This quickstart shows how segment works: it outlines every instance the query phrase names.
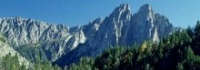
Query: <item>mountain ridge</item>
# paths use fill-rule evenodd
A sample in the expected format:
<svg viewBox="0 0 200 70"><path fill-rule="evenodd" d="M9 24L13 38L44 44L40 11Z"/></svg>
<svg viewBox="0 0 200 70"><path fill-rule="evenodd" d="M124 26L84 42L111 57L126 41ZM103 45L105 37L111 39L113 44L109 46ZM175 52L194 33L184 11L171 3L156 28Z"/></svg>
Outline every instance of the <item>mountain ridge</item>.
<svg viewBox="0 0 200 70"><path fill-rule="evenodd" d="M128 4L123 3L119 6L115 8L113 12L108 16L104 18L98 18L82 26L80 26L68 27L61 24L57 24L57 25L32 19L25 19L20 17L14 18L0 18L0 33L5 34L8 41L11 45L14 48L18 51L24 54L22 55L24 56L28 56L27 58L31 59L35 56L30 56L26 53L23 52L25 51L30 53L33 51L29 49L21 50L21 49L28 46L30 47L34 47L36 46L39 47L33 50L39 50L39 52L44 56L41 58L50 60L61 66L66 65L68 65L78 60L79 60L80 57L85 56L96 56L104 50L110 46L122 46L120 45L129 46L133 44L134 43L139 44L143 41L146 40L159 41L160 39L165 37L170 34L173 30L173 26L166 17L157 13L154 13L152 7L148 4L143 5L138 11L138 12L132 14L130 7ZM31 45L29 46L29 44L38 44L36 45Z"/></svg>
<svg viewBox="0 0 200 70"><path fill-rule="evenodd" d="M128 4L122 4L113 11L110 15L103 19L103 21L96 24L99 26L97 31L89 33L90 34L94 36L89 36L89 39L87 43L86 41L86 48L81 47L77 49L72 53L65 55L63 59L58 60L57 63L61 65L66 65L65 63L63 64L63 61L67 61L66 62L68 66L68 63L71 63L71 60L81 58L78 56L73 56L76 55L91 56L95 56L100 53L106 48L110 46L122 46L120 45L128 46L132 45L134 43L140 44L142 41L147 40L160 41L158 40L168 35L173 31L173 27L171 23L168 20L168 19L163 16L156 13L153 13L153 10L146 10L150 12L144 13L140 13L141 9L147 9L151 8L149 4L144 4L146 5L142 6L139 12L134 14L131 14ZM80 51L89 52L87 53L81 54L82 52ZM85 33L88 30L93 30L91 29L86 29ZM65 60L66 57L69 60ZM76 58L71 58L71 57L75 57ZM86 35L87 36L88 36L87 32ZM125 9L126 11L122 10ZM95 24L96 22L92 23ZM87 28L91 26L86 27Z"/></svg>

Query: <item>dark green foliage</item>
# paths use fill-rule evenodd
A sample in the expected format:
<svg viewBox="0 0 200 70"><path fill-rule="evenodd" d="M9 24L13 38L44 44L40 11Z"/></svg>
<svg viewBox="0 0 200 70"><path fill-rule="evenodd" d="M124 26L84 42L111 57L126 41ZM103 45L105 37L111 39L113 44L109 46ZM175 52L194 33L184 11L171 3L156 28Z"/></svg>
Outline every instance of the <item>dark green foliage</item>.
<svg viewBox="0 0 200 70"><path fill-rule="evenodd" d="M194 29L193 29L189 27L185 30L180 30L173 33L169 36L160 41L159 43L157 42L151 43L153 42L144 42L139 46L132 46L137 48L138 49L129 47L127 50L127 47L117 47L109 49L108 49L102 53L102 54L95 58L89 58L92 60L86 60L92 62L90 63L85 63L81 60L78 64L74 64L69 67L71 69L79 70L84 69L85 65L90 65L87 68L94 70L94 69L105 70L200 70L200 22L198 21ZM80 64L84 64L84 66Z"/></svg>
<svg viewBox="0 0 200 70"><path fill-rule="evenodd" d="M18 56L16 54L15 56L11 56L11 54L9 54L7 55L0 60L0 70L61 70L61 68L57 66L53 66L51 62L47 61L44 61L42 62L39 57L36 62L32 64L33 65L27 68L24 64L23 66L23 62L21 66L18 60Z"/></svg>
<svg viewBox="0 0 200 70"><path fill-rule="evenodd" d="M70 66L70 70L95 70L95 67L93 66L94 62L94 59L89 57L84 57L82 58L81 58L79 63L77 64L73 64Z"/></svg>
<svg viewBox="0 0 200 70"><path fill-rule="evenodd" d="M110 49L105 51L101 56L102 57L97 57L95 62L95 66L96 66L101 69L105 69L104 70L106 69L107 70L113 69L117 69L117 68L120 63L121 57L122 52L123 54L123 48L122 47L118 47L116 48Z"/></svg>
<svg viewBox="0 0 200 70"><path fill-rule="evenodd" d="M41 55L37 55L36 57L36 61L34 63L33 68L29 68L35 70L61 70L61 68L56 65L54 67L51 62L46 60L47 61L43 61L40 59L43 59L39 56Z"/></svg>

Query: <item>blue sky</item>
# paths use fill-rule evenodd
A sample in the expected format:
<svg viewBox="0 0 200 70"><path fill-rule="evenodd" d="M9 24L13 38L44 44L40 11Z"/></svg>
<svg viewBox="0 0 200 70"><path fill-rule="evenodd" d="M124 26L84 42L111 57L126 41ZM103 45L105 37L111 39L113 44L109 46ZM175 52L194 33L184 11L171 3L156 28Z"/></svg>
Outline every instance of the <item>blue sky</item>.
<svg viewBox="0 0 200 70"><path fill-rule="evenodd" d="M114 9L122 3L126 3L130 4L132 13L136 13L143 4L149 3L153 8L154 12L159 13L166 16L169 20L174 26L180 26L185 28L189 25L193 26L196 24L197 20L200 20L200 0L1 0L0 3L0 17L13 17L20 16L24 18L31 18L51 23L62 24L69 26L83 25L88 23L90 21L94 20L95 18L108 16Z"/></svg>

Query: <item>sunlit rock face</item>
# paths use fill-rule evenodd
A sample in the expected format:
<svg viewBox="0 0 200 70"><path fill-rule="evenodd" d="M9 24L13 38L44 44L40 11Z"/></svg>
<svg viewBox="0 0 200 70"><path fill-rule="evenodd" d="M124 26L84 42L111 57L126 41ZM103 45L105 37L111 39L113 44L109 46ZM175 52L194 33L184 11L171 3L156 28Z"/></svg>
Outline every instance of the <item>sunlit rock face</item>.
<svg viewBox="0 0 200 70"><path fill-rule="evenodd" d="M98 18L88 24L83 26L82 28L84 33L85 33L87 40L84 44L82 44L70 53L65 55L57 61L55 62L58 64L62 66L63 65L69 64L75 61L74 60L74 59L78 59L82 56L95 56L97 55L107 48L111 46L130 46L134 44L134 43L139 44L143 41L146 40L152 40L153 42L157 41L158 43L160 39L167 36L168 35L173 31L173 26L165 16L155 13L154 12L152 8L149 4L146 4L141 7L137 13L133 14L131 14L131 10L129 5L127 4L121 4L119 7L115 8L113 12L108 16L103 19L104 18Z"/></svg>

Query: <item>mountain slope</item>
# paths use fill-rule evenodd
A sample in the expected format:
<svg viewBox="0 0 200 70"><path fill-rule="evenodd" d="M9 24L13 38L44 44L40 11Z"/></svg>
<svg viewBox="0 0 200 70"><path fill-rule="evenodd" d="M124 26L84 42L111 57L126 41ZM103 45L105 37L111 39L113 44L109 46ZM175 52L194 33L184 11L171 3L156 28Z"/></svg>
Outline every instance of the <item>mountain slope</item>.
<svg viewBox="0 0 200 70"><path fill-rule="evenodd" d="M85 36L81 34L81 30L79 31L71 31L74 33L69 33L69 27L67 27L63 25L48 24L48 23L36 20L30 19L26 19L19 17L15 17L17 18L0 18L0 32L6 36L11 46L18 49L25 48L27 48L23 46L30 46L30 44L32 44L34 45L32 47L39 46L40 50L41 48L43 52L44 51L49 60L55 61L58 58L64 53L62 52L68 52L72 49L75 48L78 43L80 43L84 42L84 40L79 42L79 35L80 35L84 37ZM36 45L35 46L34 44L38 44ZM82 39L81 37L80 39ZM56 55L53 55L54 54Z"/></svg>
<svg viewBox="0 0 200 70"><path fill-rule="evenodd" d="M1 35L0 36L0 49L1 53L0 54L0 58L2 58L9 54L12 56L18 55L16 56L20 59L18 59L20 65L22 65L22 64L26 66L27 68L31 63L27 60L25 59L27 58L22 57L18 52L11 47L10 47L8 43L7 45L7 41L6 38Z"/></svg>
<svg viewBox="0 0 200 70"><path fill-rule="evenodd" d="M29 60L34 61L36 54L40 54L41 58L45 60L46 59L50 60L61 66L67 65L78 60L83 56L96 56L100 53L105 49L111 46L119 46L123 45L125 46L129 46L135 43L138 44L145 40L159 41L161 38L165 37L170 34L173 30L173 26L165 16L155 13L149 4L143 5L137 13L133 14L131 12L129 4L122 4L115 9L110 15L104 18L98 18L94 20L88 24L81 26L69 27L59 24L60 25L51 24L44 22L36 20L30 19L25 19L20 17L12 18L0 18L0 33L4 34L8 40L8 42L12 47Z"/></svg>
<svg viewBox="0 0 200 70"><path fill-rule="evenodd" d="M95 56L102 52L102 51L110 46L121 46L121 45L125 46L129 46L135 43L138 44L145 40L159 41L161 38L165 37L170 34L173 30L173 27L166 17L159 14L153 12L153 10L149 4L147 4L143 5L137 13L133 14L131 14L130 6L127 4L122 4L114 10L109 16L103 19L102 18L98 18L90 23L89 25L86 25L82 28L87 38L87 42L83 44L82 44L77 48L68 54L65 55L56 62L58 64L62 66L67 64L67 65L71 63L76 59L78 60L80 57L85 56Z"/></svg>
<svg viewBox="0 0 200 70"><path fill-rule="evenodd" d="M200 33L200 22L198 21L196 25L193 29L189 27L186 29L178 30L174 32L170 35L163 39L161 39L159 43L155 42L145 41L139 45L135 45L132 47L137 47L139 48L125 47L119 47L109 48L105 50L98 56L94 58L90 57L81 57L80 62L74 63L70 65L69 70L127 70L131 69L136 70L199 70L200 68L200 51L199 53L200 47Z"/></svg>

